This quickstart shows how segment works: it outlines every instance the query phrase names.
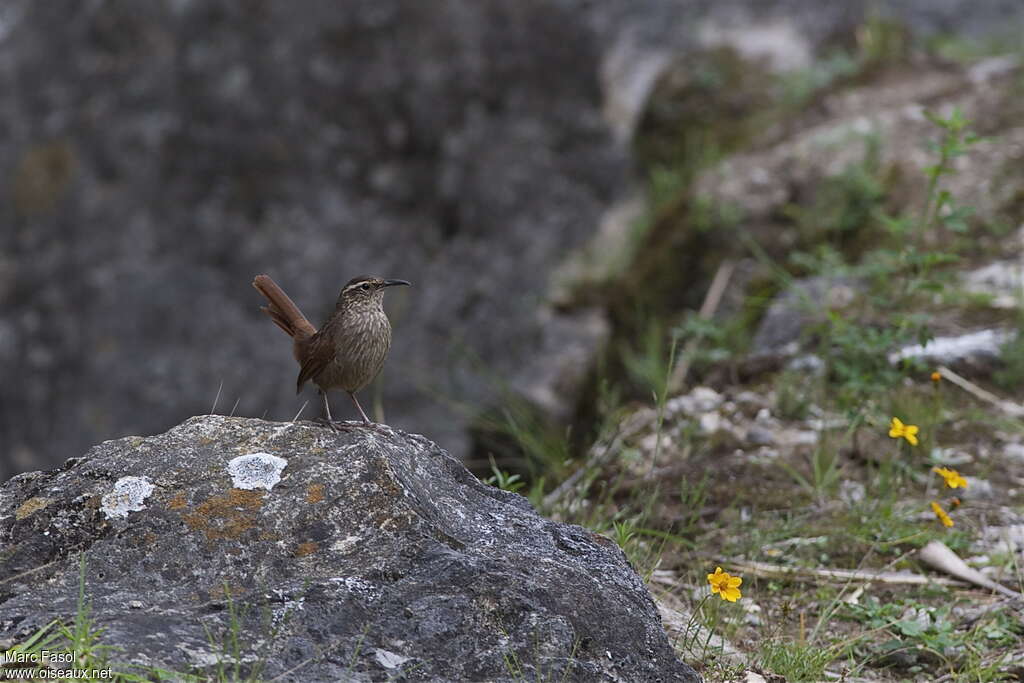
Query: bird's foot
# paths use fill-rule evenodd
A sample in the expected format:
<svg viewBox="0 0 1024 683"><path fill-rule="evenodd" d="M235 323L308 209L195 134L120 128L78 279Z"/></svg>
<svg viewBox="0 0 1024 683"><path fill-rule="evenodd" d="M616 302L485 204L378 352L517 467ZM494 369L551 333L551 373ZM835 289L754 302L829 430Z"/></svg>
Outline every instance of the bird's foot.
<svg viewBox="0 0 1024 683"><path fill-rule="evenodd" d="M385 423L382 423L370 421L356 425L360 428L384 434L394 434L394 429Z"/></svg>
<svg viewBox="0 0 1024 683"><path fill-rule="evenodd" d="M343 421L336 421L322 417L318 417L313 420L313 422L338 432L349 432L354 430L358 425Z"/></svg>

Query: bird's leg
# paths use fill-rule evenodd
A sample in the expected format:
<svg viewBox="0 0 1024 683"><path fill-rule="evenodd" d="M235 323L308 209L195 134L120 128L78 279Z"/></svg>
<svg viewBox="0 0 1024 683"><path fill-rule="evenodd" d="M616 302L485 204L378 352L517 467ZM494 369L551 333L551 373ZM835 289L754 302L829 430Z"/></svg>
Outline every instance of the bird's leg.
<svg viewBox="0 0 1024 683"><path fill-rule="evenodd" d="M324 407L326 418L328 422L333 422L326 392L322 390L318 390L323 400Z"/></svg>
<svg viewBox="0 0 1024 683"><path fill-rule="evenodd" d="M324 409L326 414L326 418L317 418L315 421L337 431L346 431L345 423L335 422L333 419L330 410L326 391L320 389L318 391L323 399Z"/></svg>
<svg viewBox="0 0 1024 683"><path fill-rule="evenodd" d="M349 394L362 417L364 424L373 424L373 422L369 419L359 403L357 398L353 392L349 392Z"/></svg>

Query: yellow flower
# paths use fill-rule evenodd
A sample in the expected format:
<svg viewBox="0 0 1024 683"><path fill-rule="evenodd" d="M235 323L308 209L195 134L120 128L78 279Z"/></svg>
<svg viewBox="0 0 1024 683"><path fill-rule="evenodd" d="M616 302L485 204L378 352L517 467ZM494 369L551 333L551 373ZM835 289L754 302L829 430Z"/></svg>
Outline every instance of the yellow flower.
<svg viewBox="0 0 1024 683"><path fill-rule="evenodd" d="M932 372L930 377L932 382L938 383L942 378L941 372L935 371L933 372Z"/></svg>
<svg viewBox="0 0 1024 683"><path fill-rule="evenodd" d="M941 523L948 528L954 525L953 521L937 502L932 501L930 504L932 510Z"/></svg>
<svg viewBox="0 0 1024 683"><path fill-rule="evenodd" d="M897 418L893 416L890 428L889 436L896 439L903 438L913 446L918 444L917 434L920 428L915 425L905 424Z"/></svg>
<svg viewBox="0 0 1024 683"><path fill-rule="evenodd" d="M968 484L967 480L954 469L941 467L934 467L933 471L941 476L944 480L947 487L954 489L959 487L966 488Z"/></svg>
<svg viewBox="0 0 1024 683"><path fill-rule="evenodd" d="M742 578L737 576L735 577L723 571L720 567L716 567L715 573L706 575L711 588L712 594L718 594L724 600L734 602L741 597L741 591L738 589L742 582Z"/></svg>

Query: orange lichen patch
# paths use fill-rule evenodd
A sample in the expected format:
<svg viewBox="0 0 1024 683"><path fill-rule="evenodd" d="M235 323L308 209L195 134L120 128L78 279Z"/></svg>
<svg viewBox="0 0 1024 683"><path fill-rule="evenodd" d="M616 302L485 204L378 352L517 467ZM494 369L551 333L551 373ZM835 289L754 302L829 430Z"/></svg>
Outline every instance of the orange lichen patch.
<svg viewBox="0 0 1024 683"><path fill-rule="evenodd" d="M587 536L594 542L608 548L618 548L618 544L613 540L605 536L591 532L587 532Z"/></svg>
<svg viewBox="0 0 1024 683"><path fill-rule="evenodd" d="M303 557L316 552L320 548L316 542L305 542L299 544L294 552L294 557Z"/></svg>
<svg viewBox="0 0 1024 683"><path fill-rule="evenodd" d="M194 512L183 515L183 519L192 530L203 532L208 540L237 539L245 532L255 527L257 514L263 502L266 491L245 490L232 488L224 495L211 497L195 508Z"/></svg>
<svg viewBox="0 0 1024 683"><path fill-rule="evenodd" d="M207 592L208 597L202 597L201 601L216 600L232 600L244 596L247 592L246 588L237 584L231 584L225 580L211 587Z"/></svg>
<svg viewBox="0 0 1024 683"><path fill-rule="evenodd" d="M19 506L15 512L15 517L18 522L31 515L37 511L46 508L53 500L45 497L32 497Z"/></svg>
<svg viewBox="0 0 1024 683"><path fill-rule="evenodd" d="M180 492L169 500L166 505L167 509L176 510L187 506L187 498L184 492Z"/></svg>
<svg viewBox="0 0 1024 683"><path fill-rule="evenodd" d="M13 178L13 204L22 215L30 215L47 212L54 209L67 190L78 166L78 160L72 145L66 140L57 140L50 143L30 146L24 151L14 171Z"/></svg>
<svg viewBox="0 0 1024 683"><path fill-rule="evenodd" d="M325 489L323 484L316 483L308 485L307 490L306 501L312 504L322 502L324 499L324 493Z"/></svg>
<svg viewBox="0 0 1024 683"><path fill-rule="evenodd" d="M151 531L150 531L140 535L133 534L125 540L126 544L134 548L144 548L150 546L156 545L160 539L159 535Z"/></svg>

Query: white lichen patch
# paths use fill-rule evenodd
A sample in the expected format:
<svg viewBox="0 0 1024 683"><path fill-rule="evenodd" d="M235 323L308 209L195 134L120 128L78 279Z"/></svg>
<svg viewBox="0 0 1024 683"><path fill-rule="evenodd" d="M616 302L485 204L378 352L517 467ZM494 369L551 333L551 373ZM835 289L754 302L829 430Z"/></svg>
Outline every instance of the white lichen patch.
<svg viewBox="0 0 1024 683"><path fill-rule="evenodd" d="M109 519L118 518L126 518L129 512L140 511L144 509L143 501L153 493L154 487L146 477L126 476L116 481L112 491L101 498L101 509Z"/></svg>
<svg viewBox="0 0 1024 683"><path fill-rule="evenodd" d="M280 474L288 463L285 459L263 452L259 452L236 457L229 462L227 470L232 479L234 488L250 490L261 488L269 490L280 481Z"/></svg>
<svg viewBox="0 0 1024 683"><path fill-rule="evenodd" d="M332 577L329 580L343 585L347 592L361 598L372 602L380 598L382 592L376 585L358 577Z"/></svg>
<svg viewBox="0 0 1024 683"><path fill-rule="evenodd" d="M188 429L192 429L200 436L210 438L217 438L221 436L227 420L224 416L214 414L194 418L186 424Z"/></svg>
<svg viewBox="0 0 1024 683"><path fill-rule="evenodd" d="M284 434L292 430L296 425L295 423L284 423L276 427L271 430L271 434L268 440L271 441L275 440Z"/></svg>
<svg viewBox="0 0 1024 683"><path fill-rule="evenodd" d="M412 658L397 654L381 648L376 648L374 654L377 661L380 665L386 669L394 669L400 667Z"/></svg>
<svg viewBox="0 0 1024 683"><path fill-rule="evenodd" d="M361 536L349 535L344 539L336 541L332 544L330 550L338 552L347 552L355 547L362 538Z"/></svg>

